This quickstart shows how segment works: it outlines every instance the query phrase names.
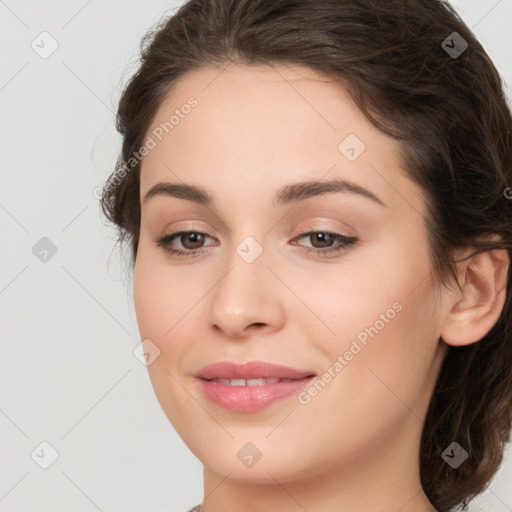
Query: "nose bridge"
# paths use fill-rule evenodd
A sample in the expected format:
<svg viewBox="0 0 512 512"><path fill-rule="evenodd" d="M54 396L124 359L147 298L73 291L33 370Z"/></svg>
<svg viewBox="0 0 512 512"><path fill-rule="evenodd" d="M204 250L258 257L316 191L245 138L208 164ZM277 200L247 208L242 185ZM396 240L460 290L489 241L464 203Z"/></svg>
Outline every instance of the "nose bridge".
<svg viewBox="0 0 512 512"><path fill-rule="evenodd" d="M267 249L252 235L246 235L239 244L234 244L231 253L224 255L225 271L217 284L214 288L210 303L211 324L216 325L228 334L233 335L241 334L245 328L253 324L263 324L277 327L282 319L283 306L280 302L277 291L272 283L276 278L267 266L269 261Z"/></svg>
<svg viewBox="0 0 512 512"><path fill-rule="evenodd" d="M262 295L261 286L270 273L267 267L268 258L262 244L251 235L243 237L241 242L234 244L228 254L224 255L225 259L225 267L228 272L221 280L216 288L216 303L219 304L223 301L229 300L232 309L234 305L239 308L243 307L256 306Z"/></svg>

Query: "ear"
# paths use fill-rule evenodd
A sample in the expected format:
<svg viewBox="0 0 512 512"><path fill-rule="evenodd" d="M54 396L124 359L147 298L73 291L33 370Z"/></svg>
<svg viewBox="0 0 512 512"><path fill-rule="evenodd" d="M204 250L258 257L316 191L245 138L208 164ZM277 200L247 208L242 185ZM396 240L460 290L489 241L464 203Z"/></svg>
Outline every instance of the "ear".
<svg viewBox="0 0 512 512"><path fill-rule="evenodd" d="M481 340L491 329L500 317L504 306L506 295L507 275L510 262L508 252L502 248L478 254L459 264L457 276L459 280L460 290L456 288L449 303L450 307L443 324L441 332L441 339L449 345L458 346L467 345Z"/></svg>

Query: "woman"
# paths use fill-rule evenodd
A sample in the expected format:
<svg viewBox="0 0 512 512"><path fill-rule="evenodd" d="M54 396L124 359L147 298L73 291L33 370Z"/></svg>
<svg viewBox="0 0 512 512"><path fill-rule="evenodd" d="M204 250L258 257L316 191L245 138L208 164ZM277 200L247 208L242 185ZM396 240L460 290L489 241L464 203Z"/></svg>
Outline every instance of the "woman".
<svg viewBox="0 0 512 512"><path fill-rule="evenodd" d="M122 155L101 196L104 214L119 228L119 240L130 244L134 274L134 300L139 329L148 357L148 369L158 400L175 429L204 465L204 500L195 511L319 511L443 512L467 503L484 490L499 467L512 422L512 318L510 256L512 244L512 120L498 72L475 37L448 4L440 0L272 0L191 0L144 38L141 66L127 85L120 100L117 127L123 137Z"/></svg>

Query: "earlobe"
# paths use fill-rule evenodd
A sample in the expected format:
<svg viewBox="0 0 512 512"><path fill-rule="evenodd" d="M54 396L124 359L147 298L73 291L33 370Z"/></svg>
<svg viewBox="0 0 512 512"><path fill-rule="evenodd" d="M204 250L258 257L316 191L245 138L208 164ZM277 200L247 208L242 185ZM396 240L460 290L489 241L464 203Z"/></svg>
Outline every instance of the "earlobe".
<svg viewBox="0 0 512 512"><path fill-rule="evenodd" d="M498 320L502 312L505 303L507 278L510 261L507 250L497 249L478 254L460 264L458 271L460 289L453 296L441 333L442 340L449 345L458 346L467 345L481 340L492 328Z"/></svg>

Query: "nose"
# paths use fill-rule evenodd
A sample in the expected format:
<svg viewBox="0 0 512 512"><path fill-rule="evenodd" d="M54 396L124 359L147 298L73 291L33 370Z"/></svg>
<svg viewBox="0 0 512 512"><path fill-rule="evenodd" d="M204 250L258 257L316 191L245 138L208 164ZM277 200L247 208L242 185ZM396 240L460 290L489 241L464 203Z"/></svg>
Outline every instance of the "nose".
<svg viewBox="0 0 512 512"><path fill-rule="evenodd" d="M272 332L281 328L285 318L285 309L283 301L285 297L285 287L270 269L265 250L253 261L247 260L234 250L230 257L225 259L226 269L210 294L209 305L210 323L214 329L219 330L227 336L233 338L243 338L249 335L253 330Z"/></svg>

